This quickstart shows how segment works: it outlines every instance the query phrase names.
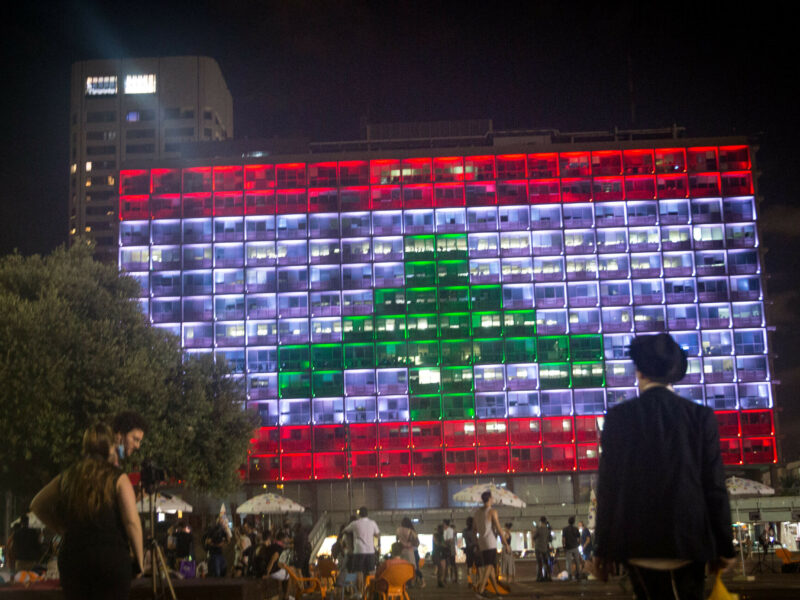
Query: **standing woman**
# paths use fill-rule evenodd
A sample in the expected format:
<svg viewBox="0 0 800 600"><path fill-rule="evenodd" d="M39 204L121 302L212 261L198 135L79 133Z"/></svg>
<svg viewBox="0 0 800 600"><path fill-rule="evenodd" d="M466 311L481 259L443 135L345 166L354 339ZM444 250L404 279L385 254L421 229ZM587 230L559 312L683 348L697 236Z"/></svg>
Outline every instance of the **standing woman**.
<svg viewBox="0 0 800 600"><path fill-rule="evenodd" d="M515 578L515 558L512 550L511 549L511 533L512 523L508 522L505 526L501 533L506 542L503 546L501 553L501 574L506 582L513 582Z"/></svg>
<svg viewBox="0 0 800 600"><path fill-rule="evenodd" d="M112 464L114 439L110 428L103 424L96 424L87 428L83 438L81 459L46 485L31 502L31 509L47 526L63 536L58 562L62 586L66 599L128 599L132 575L129 545L140 568L143 572L143 546L141 522L136 508L134 491L129 479L120 469Z"/></svg>

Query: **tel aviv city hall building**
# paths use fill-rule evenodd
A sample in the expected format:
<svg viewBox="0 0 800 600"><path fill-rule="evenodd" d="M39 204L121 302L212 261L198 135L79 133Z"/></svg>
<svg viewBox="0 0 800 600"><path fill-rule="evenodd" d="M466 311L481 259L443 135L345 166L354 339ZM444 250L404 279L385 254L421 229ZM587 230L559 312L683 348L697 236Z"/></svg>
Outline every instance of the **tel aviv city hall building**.
<svg viewBox="0 0 800 600"><path fill-rule="evenodd" d="M311 144L295 154L239 153L237 158L183 158L120 170L119 267L141 283L141 306L154 325L178 335L187 353L213 353L245 381L249 408L259 413L262 426L251 447L247 476L251 483L352 480L394 481L394 488L425 479L440 487L431 503L447 504L448 480L478 478L505 481L551 473L591 477L598 465L599 437L606 409L637 394L635 372L626 348L634 335L668 331L689 354L688 372L675 391L716 411L726 465L768 465L777 460L752 149L745 138L687 139L675 130L582 134L550 132L452 136L390 134L352 142ZM398 496L383 507L403 508Z"/></svg>

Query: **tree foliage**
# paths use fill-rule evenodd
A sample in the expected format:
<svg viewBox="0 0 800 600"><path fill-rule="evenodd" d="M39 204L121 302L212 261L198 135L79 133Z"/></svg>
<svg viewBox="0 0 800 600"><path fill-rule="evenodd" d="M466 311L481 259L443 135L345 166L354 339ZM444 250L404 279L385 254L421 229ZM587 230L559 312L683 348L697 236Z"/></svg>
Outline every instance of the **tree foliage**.
<svg viewBox="0 0 800 600"><path fill-rule="evenodd" d="M108 419L122 409L138 410L150 423L141 455L152 457L158 464L199 491L225 492L237 482L236 469L245 459L247 445L255 425L254 416L241 408L245 396L240 383L230 377L225 364L216 364L210 356L184 359L177 338L149 325L138 308L136 281L118 274L115 268L95 262L88 247L77 245L68 250L60 249L48 257L11 255L0 260L0 488L24 494L35 490L78 457L82 432L94 419Z"/></svg>

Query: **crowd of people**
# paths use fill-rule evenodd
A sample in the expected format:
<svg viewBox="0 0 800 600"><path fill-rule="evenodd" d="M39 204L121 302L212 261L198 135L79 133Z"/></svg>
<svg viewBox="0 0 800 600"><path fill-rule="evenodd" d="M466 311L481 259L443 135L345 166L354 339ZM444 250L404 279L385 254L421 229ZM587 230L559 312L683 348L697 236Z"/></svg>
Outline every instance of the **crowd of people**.
<svg viewBox="0 0 800 600"><path fill-rule="evenodd" d="M638 380L639 397L611 408L606 415L597 488L597 538L572 516L561 533L565 568L555 576L578 579L585 576L590 558L593 572L601 579L620 566L629 572L636 597L649 598L653 590L670 588L681 598L701 598L707 565L714 571L730 566L734 556L729 503L725 486L718 431L713 411L676 395L671 385L681 380L687 368L686 354L669 334L636 337L629 347ZM17 570L25 571L48 555L67 598L126 598L132 578L147 572L149 566L133 484L119 465L141 446L147 425L139 415L130 412L117 415L112 424L94 423L83 434L81 458L46 485L31 502L30 509L56 536L57 551L43 552L42 541L24 517L10 540ZM292 596L286 564L307 576L312 555L307 530L301 525L258 531L254 522L246 520L232 531L224 514L201 536L206 563L196 573L220 578L228 574L225 548L234 544L232 575L266 578L281 582L283 598ZM356 597L364 594L366 575L407 563L413 566L414 584L424 586L419 536L410 517L402 519L390 557L378 565L380 529L364 507L342 528L332 550L341 577L352 576ZM491 595L515 577L511 522L502 527L489 490L481 497L481 506L468 518L460 539L467 570L465 577L478 595ZM454 524L447 519L435 527L430 557L439 587L460 581L456 558L459 547ZM532 536L539 582L554 579L554 535L546 517L540 519ZM172 568L182 569L184 562L193 562L194 542L189 524L177 521L168 533L166 546Z"/></svg>

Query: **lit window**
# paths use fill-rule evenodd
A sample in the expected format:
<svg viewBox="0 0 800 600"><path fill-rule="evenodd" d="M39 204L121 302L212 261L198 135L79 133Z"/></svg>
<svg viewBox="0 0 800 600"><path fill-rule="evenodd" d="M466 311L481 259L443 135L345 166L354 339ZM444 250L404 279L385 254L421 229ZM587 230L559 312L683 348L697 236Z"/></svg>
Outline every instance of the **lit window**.
<svg viewBox="0 0 800 600"><path fill-rule="evenodd" d="M85 228L85 232L91 232L91 228L90 226L86 226Z"/></svg>
<svg viewBox="0 0 800 600"><path fill-rule="evenodd" d="M107 178L107 183L110 187L111 186L115 185L115 178L113 175L109 175Z"/></svg>
<svg viewBox="0 0 800 600"><path fill-rule="evenodd" d="M91 172L92 170L92 163L91 161L87 161L85 165L85 171L87 172Z"/></svg>
<svg viewBox="0 0 800 600"><path fill-rule="evenodd" d="M155 74L139 74L137 75L127 75L125 79L124 89L126 94L148 94L156 92L156 78Z"/></svg>
<svg viewBox="0 0 800 600"><path fill-rule="evenodd" d="M76 163L72 163L70 167L70 172L71 174L75 174L77 171L77 165Z"/></svg>
<svg viewBox="0 0 800 600"><path fill-rule="evenodd" d="M140 119L140 115L139 111L129 111L126 116L126 121L131 122L138 122Z"/></svg>
<svg viewBox="0 0 800 600"><path fill-rule="evenodd" d="M113 95L117 94L117 76L104 76L102 77L87 77L86 82L86 95L90 96L105 95Z"/></svg>

